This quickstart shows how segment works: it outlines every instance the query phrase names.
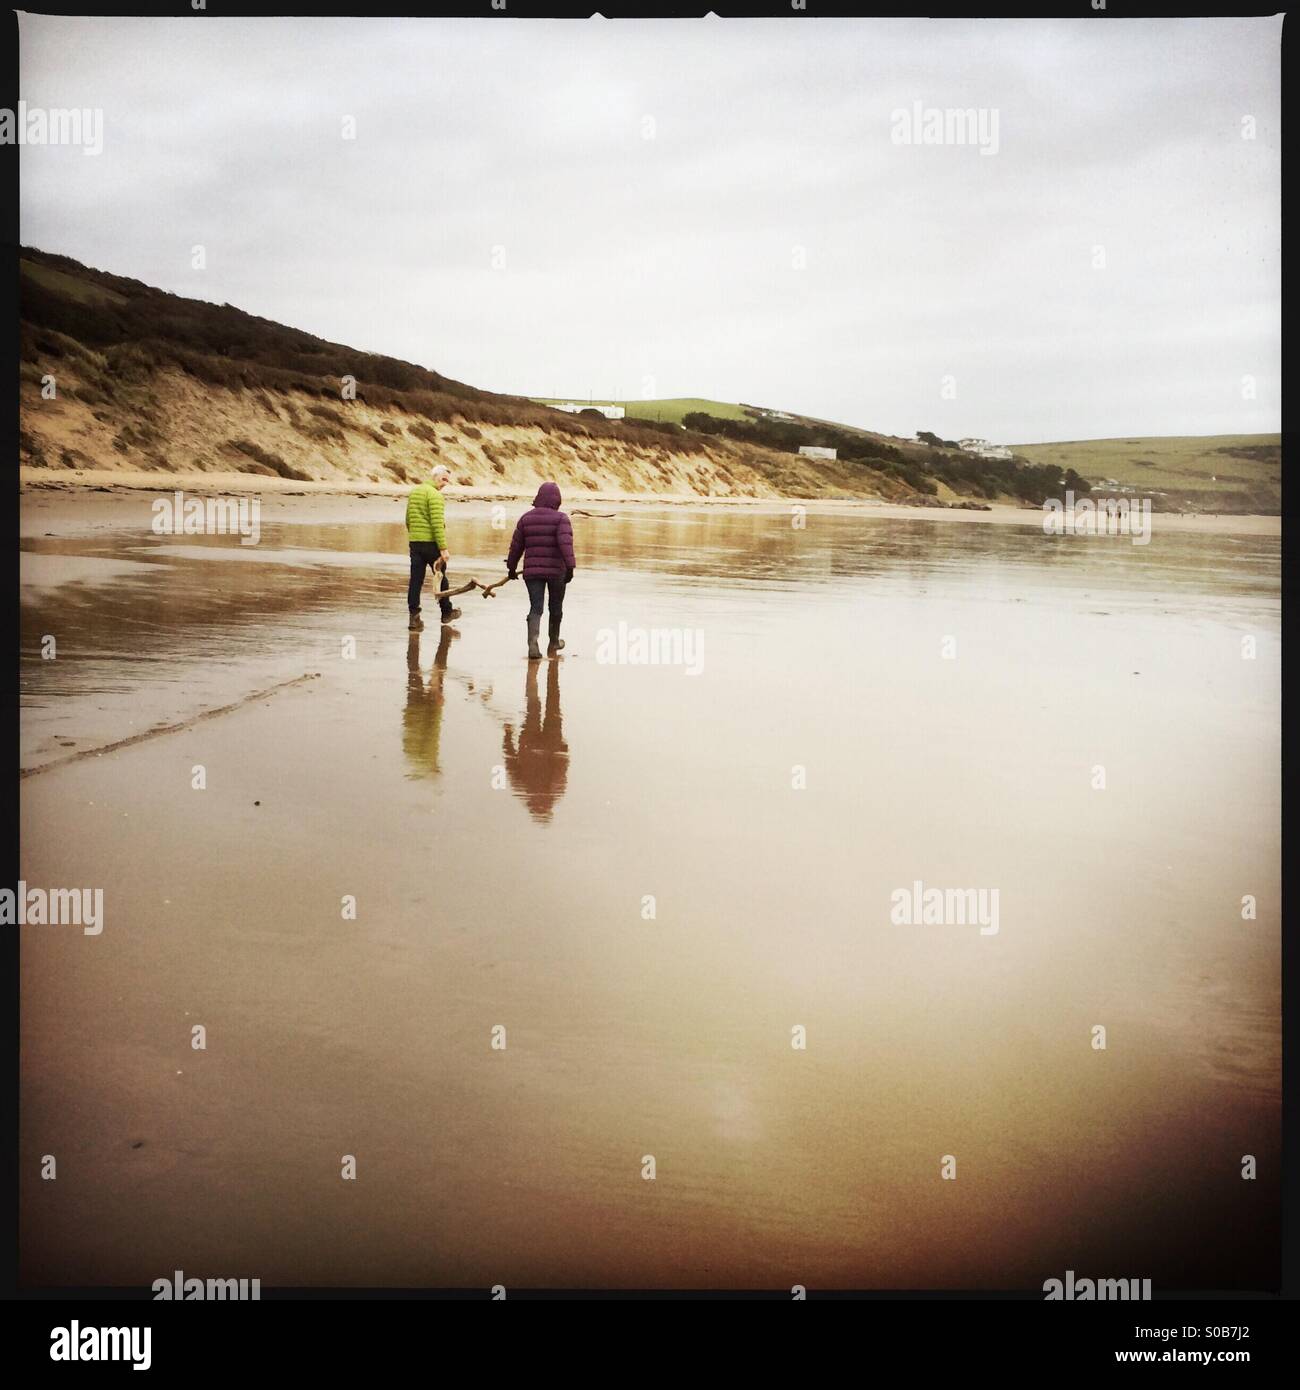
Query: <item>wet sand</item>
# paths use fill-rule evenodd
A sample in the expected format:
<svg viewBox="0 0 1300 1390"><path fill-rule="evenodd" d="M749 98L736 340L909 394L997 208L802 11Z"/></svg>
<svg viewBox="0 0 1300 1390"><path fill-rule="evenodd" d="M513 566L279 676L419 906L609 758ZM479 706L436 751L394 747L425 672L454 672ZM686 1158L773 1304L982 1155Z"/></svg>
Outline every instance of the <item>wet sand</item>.
<svg viewBox="0 0 1300 1390"><path fill-rule="evenodd" d="M620 508L614 520L575 519L580 572L569 592L565 657L538 670L524 661L522 585L463 599L459 636L405 634L403 537L391 499L289 499L264 507L261 544L149 534L146 498L57 498L24 505L23 767L37 769L76 750L92 756L36 772L22 783L22 866L28 884L103 887L105 929L22 928L21 1259L27 1283L144 1285L173 1271L261 1278L263 1285L1037 1288L1050 1276L1151 1277L1157 1288L1275 1286L1279 1187L1279 585L1276 535L1161 525L1146 548L1119 538L1043 537L1036 513L988 526L956 516L813 507L801 532L779 508ZM999 889L999 927L892 924L891 893L914 883ZM601 661L619 625L703 633L701 670ZM453 572L497 578L506 538L487 501L451 508ZM92 751L318 671L319 678L99 756ZM58 1181L39 1180L42 1154L58 1157ZM1256 1155L1259 1179L1241 1181L1241 1155ZM1258 897L1258 921L1240 920L1244 893Z"/></svg>
<svg viewBox="0 0 1300 1390"><path fill-rule="evenodd" d="M328 482L305 483L221 472L160 477L156 472L39 469L21 468L25 502L20 519L22 535L40 535L53 528L55 533L82 534L87 528L148 527L151 501L178 488L193 496L260 497L267 515L287 522L381 520L402 517L408 485ZM1036 507L993 504L985 511L917 506L874 499L703 498L694 494L648 496L595 490L567 500L570 508L593 506L635 510L741 511L789 516L795 503L818 515L836 514L1041 527L1042 511ZM1155 525L1166 534L1194 533L1281 537L1281 517L1250 514L1156 512ZM535 487L524 490L450 487L444 491L453 512L484 503L512 506L530 503Z"/></svg>

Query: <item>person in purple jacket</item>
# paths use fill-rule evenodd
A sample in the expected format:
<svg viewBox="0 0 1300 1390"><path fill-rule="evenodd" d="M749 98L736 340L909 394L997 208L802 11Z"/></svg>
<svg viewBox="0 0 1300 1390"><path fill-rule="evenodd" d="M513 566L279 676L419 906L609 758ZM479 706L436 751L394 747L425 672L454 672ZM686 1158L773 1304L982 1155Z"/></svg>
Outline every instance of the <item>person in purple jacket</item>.
<svg viewBox="0 0 1300 1390"><path fill-rule="evenodd" d="M559 637L562 619L565 588L574 576L575 564L570 517L559 509L561 500L560 488L553 482L544 482L537 492L532 509L522 516L516 526L506 562L509 579L516 579L520 557L524 562L523 575L531 601L527 619L529 660L540 660L539 635L544 600L549 596L549 641L547 655L553 658L565 644Z"/></svg>

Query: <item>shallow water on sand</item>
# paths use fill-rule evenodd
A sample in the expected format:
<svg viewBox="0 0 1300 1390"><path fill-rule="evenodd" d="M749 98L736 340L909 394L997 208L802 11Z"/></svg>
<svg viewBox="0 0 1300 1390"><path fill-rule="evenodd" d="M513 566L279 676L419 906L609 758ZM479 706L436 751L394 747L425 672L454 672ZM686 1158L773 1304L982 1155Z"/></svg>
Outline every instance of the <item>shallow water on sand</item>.
<svg viewBox="0 0 1300 1390"><path fill-rule="evenodd" d="M103 886L105 929L23 928L23 1263L29 1281L144 1284L173 1271L261 1278L265 1284L1038 1287L1050 1276L1151 1277L1159 1288L1275 1285L1279 1142L1279 589L1276 539L1156 533L1150 545L928 519L741 512L681 510L574 519L580 569L567 597L562 661L525 662L522 584L462 597L457 636L430 629L407 641L401 528L386 523L265 525L260 546L124 532L30 541L24 575L23 766L33 768L194 716L311 672L320 678L190 727L43 771L23 782L23 868L29 884ZM891 922L892 894L915 884L999 891L997 928ZM499 577L506 538L487 507L452 507L453 576ZM58 1182L34 1179L45 1153L59 1155ZM636 664L643 639L671 664Z"/></svg>

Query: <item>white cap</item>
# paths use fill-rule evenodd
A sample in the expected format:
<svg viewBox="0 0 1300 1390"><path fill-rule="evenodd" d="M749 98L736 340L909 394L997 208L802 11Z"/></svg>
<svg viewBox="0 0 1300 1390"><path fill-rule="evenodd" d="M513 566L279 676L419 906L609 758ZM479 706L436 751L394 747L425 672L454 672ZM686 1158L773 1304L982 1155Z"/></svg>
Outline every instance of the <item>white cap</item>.
<svg viewBox="0 0 1300 1390"><path fill-rule="evenodd" d="M438 464L433 468L431 476L435 479L447 479L451 476L449 468L442 464Z"/></svg>

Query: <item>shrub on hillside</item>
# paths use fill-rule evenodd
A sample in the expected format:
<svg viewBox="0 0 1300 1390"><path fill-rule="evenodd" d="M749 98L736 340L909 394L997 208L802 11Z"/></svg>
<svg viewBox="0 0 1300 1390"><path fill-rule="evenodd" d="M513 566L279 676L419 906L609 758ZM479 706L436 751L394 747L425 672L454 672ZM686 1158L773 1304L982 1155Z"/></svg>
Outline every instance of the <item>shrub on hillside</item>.
<svg viewBox="0 0 1300 1390"><path fill-rule="evenodd" d="M661 435L680 436L683 432L683 427L672 421L654 420L628 416L624 419L623 423L626 428L632 431L653 433Z"/></svg>
<svg viewBox="0 0 1300 1390"><path fill-rule="evenodd" d="M19 429L19 443L20 457L33 466L41 467L46 465L46 458L43 447L37 439L27 431Z"/></svg>
<svg viewBox="0 0 1300 1390"><path fill-rule="evenodd" d="M258 465L260 469L287 479L298 481L312 481L311 475L295 468L284 461L278 454L264 449L253 441L231 438L228 442L229 447ZM259 471L245 467L242 471Z"/></svg>
<svg viewBox="0 0 1300 1390"><path fill-rule="evenodd" d="M346 450L347 443L345 435L340 427L321 420L309 420L300 425L299 432L305 434L308 438L321 443L342 445Z"/></svg>

